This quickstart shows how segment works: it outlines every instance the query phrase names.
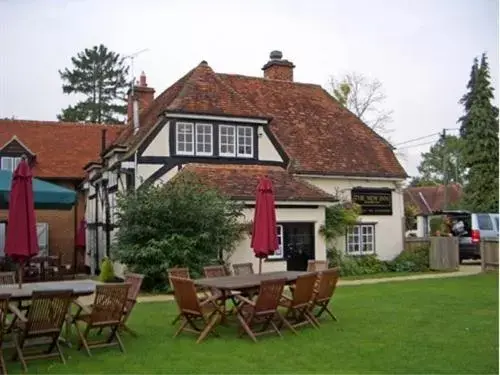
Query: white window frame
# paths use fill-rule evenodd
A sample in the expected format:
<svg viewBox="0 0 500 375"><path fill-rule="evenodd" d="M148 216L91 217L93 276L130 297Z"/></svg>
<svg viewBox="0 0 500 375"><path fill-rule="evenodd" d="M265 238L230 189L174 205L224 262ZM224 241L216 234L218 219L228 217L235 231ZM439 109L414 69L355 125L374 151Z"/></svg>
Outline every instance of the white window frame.
<svg viewBox="0 0 500 375"><path fill-rule="evenodd" d="M237 126L236 129L236 151L237 157L246 158L252 158L254 155L254 128L251 126ZM250 129L250 147L251 151L250 154L244 153L240 153L239 150L240 143L239 142L239 137L240 139L239 132L241 130L245 131L249 129Z"/></svg>
<svg viewBox="0 0 500 375"><path fill-rule="evenodd" d="M0 169L9 171L14 172L17 167L21 161L23 159L20 157L14 157L2 156L0 160ZM10 168L6 168L5 164L8 159L10 163Z"/></svg>
<svg viewBox="0 0 500 375"><path fill-rule="evenodd" d="M375 224L356 224L348 229L346 235L346 255L366 255L375 254ZM362 250L368 245L370 244L371 250ZM371 233L363 233L366 228L367 232L369 227ZM369 236L371 236L371 241L368 241ZM356 244L358 246L358 250L355 249Z"/></svg>
<svg viewBox="0 0 500 375"><path fill-rule="evenodd" d="M201 156L212 156L213 154L213 142L214 139L213 134L213 125L209 123L196 123L195 127L195 131L194 140L195 138L194 147L195 145L194 151L196 155ZM209 135L210 137L209 145L210 145L210 152L204 151L199 152L198 149L198 130L199 128L210 129L209 133L203 133L203 136ZM207 145L207 144L204 139L202 143L203 145Z"/></svg>
<svg viewBox="0 0 500 375"><path fill-rule="evenodd" d="M274 253L274 254L268 256L268 259L283 259L284 257L284 230L283 225L279 224L277 226L276 224L277 235L279 247L278 248Z"/></svg>
<svg viewBox="0 0 500 375"><path fill-rule="evenodd" d="M237 127L234 125L219 124L219 156L226 157L235 157L236 155L236 147ZM232 129L233 131L233 140L232 144L233 148L234 152L230 153L231 152L222 152L222 129ZM230 146L231 144L229 143L225 143L225 145ZM229 137L228 135L225 136Z"/></svg>
<svg viewBox="0 0 500 375"><path fill-rule="evenodd" d="M195 124L191 122L177 122L176 125L175 140L176 138L176 154L179 155L195 155ZM179 148L179 144L180 126L189 126L191 130L191 134L192 138L191 145L192 151L180 151ZM188 145L190 143L184 141L183 143L184 145ZM189 133L184 133L184 135L188 134Z"/></svg>

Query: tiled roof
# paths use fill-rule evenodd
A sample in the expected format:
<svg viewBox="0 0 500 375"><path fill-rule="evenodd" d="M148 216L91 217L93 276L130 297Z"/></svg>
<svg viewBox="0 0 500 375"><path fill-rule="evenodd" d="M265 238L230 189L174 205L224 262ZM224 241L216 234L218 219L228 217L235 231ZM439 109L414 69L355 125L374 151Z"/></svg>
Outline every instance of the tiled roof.
<svg viewBox="0 0 500 375"><path fill-rule="evenodd" d="M445 189L444 185L438 185L436 186L410 187L404 190L404 202L405 206L414 206L417 210L417 215L427 215L444 210L444 195ZM449 184L447 190L448 194L447 198L448 204L453 204L458 202L462 196L462 187L457 184Z"/></svg>
<svg viewBox="0 0 500 375"><path fill-rule="evenodd" d="M147 108L140 112L139 121L140 127L137 133L133 135L133 124L130 122L122 133L118 137L115 142L115 144L124 145L132 147L136 146L148 133L156 123L161 115L177 96L195 69L193 69L164 91L160 95L156 97L152 104Z"/></svg>
<svg viewBox="0 0 500 375"><path fill-rule="evenodd" d="M384 177L406 177L406 173L399 163L387 142L342 106L319 85L307 84L278 80L274 80L237 75L219 74L222 79L233 87L239 93L272 117L271 129L292 160L292 170L301 173L369 176Z"/></svg>
<svg viewBox="0 0 500 375"><path fill-rule="evenodd" d="M221 192L235 199L243 199L254 200L255 198L257 185L260 177L265 175L270 178L275 189L275 201L335 201L336 199L322 190L288 173L283 168L271 166L245 165L203 164L188 164L182 170L194 172L204 183L219 188Z"/></svg>
<svg viewBox="0 0 500 375"><path fill-rule="evenodd" d="M170 111L218 115L233 115L251 117L271 118L270 128L290 158L292 170L299 173L405 178L406 174L386 141L358 119L355 115L345 109L319 85L307 84L230 74L214 73L207 63L203 62L159 96L148 109L141 113L140 120L141 128L134 137L131 126L118 140L119 144L136 145L149 132L163 112Z"/></svg>
<svg viewBox="0 0 500 375"><path fill-rule="evenodd" d="M139 121L140 127L139 131L134 136L132 123L128 125L126 131L117 139L117 143L134 147L144 137L157 121L159 116L166 111L181 113L188 113L251 117L267 117L263 113L219 78L204 60L198 65L156 98L150 107L140 113Z"/></svg>
<svg viewBox="0 0 500 375"><path fill-rule="evenodd" d="M106 136L108 146L112 143L123 129L124 125L106 125L71 123L48 121L6 120L0 120L0 147L2 147L15 136L36 155L36 163L34 169L35 176L49 178L83 178L85 174L83 167L92 160L99 160L101 149L102 129L107 129Z"/></svg>
<svg viewBox="0 0 500 375"><path fill-rule="evenodd" d="M219 78L204 60L194 69L177 96L166 109L173 112L180 112L204 114L219 115L250 117L266 117L266 115L248 101L245 97L241 95Z"/></svg>

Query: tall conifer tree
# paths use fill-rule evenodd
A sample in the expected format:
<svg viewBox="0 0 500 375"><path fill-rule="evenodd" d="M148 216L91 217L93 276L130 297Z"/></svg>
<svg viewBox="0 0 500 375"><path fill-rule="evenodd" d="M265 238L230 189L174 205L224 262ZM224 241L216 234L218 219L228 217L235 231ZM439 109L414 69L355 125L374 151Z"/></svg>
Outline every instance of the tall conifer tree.
<svg viewBox="0 0 500 375"><path fill-rule="evenodd" d="M108 50L103 44L86 49L70 59L73 65L71 70L67 68L59 72L63 83L63 92L67 94L78 94L83 95L85 99L63 110L58 119L62 121L82 121L96 123L123 123L126 112L126 94L128 87L127 77L128 67L123 64L123 60L118 53Z"/></svg>
<svg viewBox="0 0 500 375"><path fill-rule="evenodd" d="M467 170L467 182L464 192L464 203L467 208L476 212L498 212L499 206L498 188L499 169L498 108L491 103L494 97L490 79L489 65L486 54L483 54L480 63L475 59L472 67L469 81L467 86L468 91L459 102L464 105L465 114L459 119L460 127L460 134L463 139L463 153L462 157Z"/></svg>

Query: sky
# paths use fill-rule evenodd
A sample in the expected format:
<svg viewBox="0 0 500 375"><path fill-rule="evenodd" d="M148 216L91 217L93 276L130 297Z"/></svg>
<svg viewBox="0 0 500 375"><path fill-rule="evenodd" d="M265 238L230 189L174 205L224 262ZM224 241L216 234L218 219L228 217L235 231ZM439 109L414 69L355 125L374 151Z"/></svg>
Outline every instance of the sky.
<svg viewBox="0 0 500 375"><path fill-rule="evenodd" d="M149 86L156 88L157 95L204 59L217 72L262 76L261 68L268 60L270 50L281 50L284 58L295 63L294 80L327 86L331 75L339 77L348 72L356 72L381 81L387 98L383 109L393 110L393 121L388 126L392 131L386 135L394 145L404 143L398 151L403 165L410 176L416 175L421 153L426 151L438 135L408 143L404 142L458 127L456 121L463 111L458 101L465 92L473 58L486 51L490 62L493 86L498 93L499 41L498 25L499 7L497 0L265 0L240 1L236 0L167 0L120 0L0 0L0 117L37 120L54 120L61 109L76 102L76 98L63 94L58 71L70 66L70 59L80 51L101 43L124 56L146 49L134 59L135 77L145 71Z"/></svg>

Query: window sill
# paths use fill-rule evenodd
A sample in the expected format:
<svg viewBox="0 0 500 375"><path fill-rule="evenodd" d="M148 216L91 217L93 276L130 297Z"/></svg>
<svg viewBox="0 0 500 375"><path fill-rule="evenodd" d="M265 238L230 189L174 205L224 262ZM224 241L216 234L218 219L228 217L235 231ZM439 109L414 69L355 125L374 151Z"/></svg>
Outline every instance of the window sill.
<svg viewBox="0 0 500 375"><path fill-rule="evenodd" d="M372 255L377 255L376 252L362 253L363 254L358 253L350 254L346 252L345 254L346 256L355 257L360 257Z"/></svg>
<svg viewBox="0 0 500 375"><path fill-rule="evenodd" d="M282 262L286 260L283 258L267 258L266 257L265 262Z"/></svg>

